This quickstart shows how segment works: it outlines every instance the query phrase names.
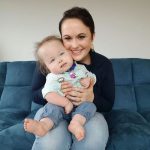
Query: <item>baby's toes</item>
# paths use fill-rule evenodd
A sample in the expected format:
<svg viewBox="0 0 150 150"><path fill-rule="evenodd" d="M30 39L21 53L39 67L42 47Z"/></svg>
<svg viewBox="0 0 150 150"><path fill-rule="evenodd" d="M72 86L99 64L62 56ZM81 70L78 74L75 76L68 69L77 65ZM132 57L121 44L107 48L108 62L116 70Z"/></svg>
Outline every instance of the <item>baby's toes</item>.
<svg viewBox="0 0 150 150"><path fill-rule="evenodd" d="M79 132L76 136L77 140L80 141L84 138L84 132Z"/></svg>

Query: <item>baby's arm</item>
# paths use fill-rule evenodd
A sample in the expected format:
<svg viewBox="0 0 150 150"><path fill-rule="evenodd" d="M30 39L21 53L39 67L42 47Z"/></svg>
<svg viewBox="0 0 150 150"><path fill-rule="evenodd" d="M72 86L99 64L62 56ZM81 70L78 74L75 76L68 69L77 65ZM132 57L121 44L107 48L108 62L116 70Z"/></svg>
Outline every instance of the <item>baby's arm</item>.
<svg viewBox="0 0 150 150"><path fill-rule="evenodd" d="M73 108L73 104L65 97L60 95L55 92L50 92L46 94L45 99L50 103L54 104L58 106L64 107L65 109L66 114L70 113Z"/></svg>
<svg viewBox="0 0 150 150"><path fill-rule="evenodd" d="M47 102L54 104L58 106L64 107L65 108L65 112L68 113L72 110L73 106L73 104L64 96L59 94L58 92L60 88L61 87L59 82L57 80L57 76L51 73L49 74L48 74L46 78L46 82L43 89L42 88L42 93L43 97L47 100Z"/></svg>

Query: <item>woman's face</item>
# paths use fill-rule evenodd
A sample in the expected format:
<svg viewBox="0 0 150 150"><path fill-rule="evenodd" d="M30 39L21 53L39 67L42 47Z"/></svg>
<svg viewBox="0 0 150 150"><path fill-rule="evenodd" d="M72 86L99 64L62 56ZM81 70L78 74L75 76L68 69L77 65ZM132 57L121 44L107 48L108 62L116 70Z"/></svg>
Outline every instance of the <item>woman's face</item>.
<svg viewBox="0 0 150 150"><path fill-rule="evenodd" d="M72 56L75 61L79 61L85 64L89 64L91 63L90 56L89 52L92 46L92 42L93 42L94 35L91 34L89 27L85 26L81 20L77 19L73 18L75 19L66 19L62 24L61 28L62 38L65 48L70 51L70 52Z"/></svg>

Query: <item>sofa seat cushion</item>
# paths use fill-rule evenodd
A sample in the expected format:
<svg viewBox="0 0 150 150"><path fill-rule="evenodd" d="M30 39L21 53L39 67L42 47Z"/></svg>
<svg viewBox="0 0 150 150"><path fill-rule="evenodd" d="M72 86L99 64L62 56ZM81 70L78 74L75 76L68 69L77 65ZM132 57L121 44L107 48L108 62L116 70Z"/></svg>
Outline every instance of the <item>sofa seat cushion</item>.
<svg viewBox="0 0 150 150"><path fill-rule="evenodd" d="M0 149L3 150L31 150L32 144L33 146L34 139L35 139L33 134L30 134L25 131L23 127L23 122L21 122L17 124L5 129L0 132L0 142L1 140Z"/></svg>
<svg viewBox="0 0 150 150"><path fill-rule="evenodd" d="M142 115L147 121L148 122L150 123L150 110L142 112L141 113Z"/></svg>
<svg viewBox="0 0 150 150"><path fill-rule="evenodd" d="M109 128L111 128L115 127L119 124L129 123L138 124L146 124L147 122L146 120L142 115L137 112L132 111L128 110L113 110L105 117L107 117L108 125L109 123Z"/></svg>
<svg viewBox="0 0 150 150"><path fill-rule="evenodd" d="M112 150L149 150L150 146L150 126L147 124L137 124L129 123L125 123L123 124L119 124L110 131L110 135L107 149Z"/></svg>
<svg viewBox="0 0 150 150"><path fill-rule="evenodd" d="M109 113L106 117L106 118L108 122L110 134L108 145L108 148L106 149L113 150L119 150L117 149L124 150L134 150L132 149L141 150L150 150L148 149L150 146L150 125L146 118L142 115L137 112L135 112L127 110L113 110L113 111Z"/></svg>
<svg viewBox="0 0 150 150"><path fill-rule="evenodd" d="M24 112L16 110L17 109L0 109L0 131L16 124L22 121L28 114L29 113L25 114Z"/></svg>

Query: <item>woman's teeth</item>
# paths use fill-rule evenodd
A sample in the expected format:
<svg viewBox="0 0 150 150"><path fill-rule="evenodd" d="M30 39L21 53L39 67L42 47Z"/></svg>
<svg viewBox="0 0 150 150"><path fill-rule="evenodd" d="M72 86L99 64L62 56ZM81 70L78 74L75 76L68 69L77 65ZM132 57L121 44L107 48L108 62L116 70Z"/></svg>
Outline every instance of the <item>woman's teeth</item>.
<svg viewBox="0 0 150 150"><path fill-rule="evenodd" d="M72 51L73 54L80 54L81 51Z"/></svg>

